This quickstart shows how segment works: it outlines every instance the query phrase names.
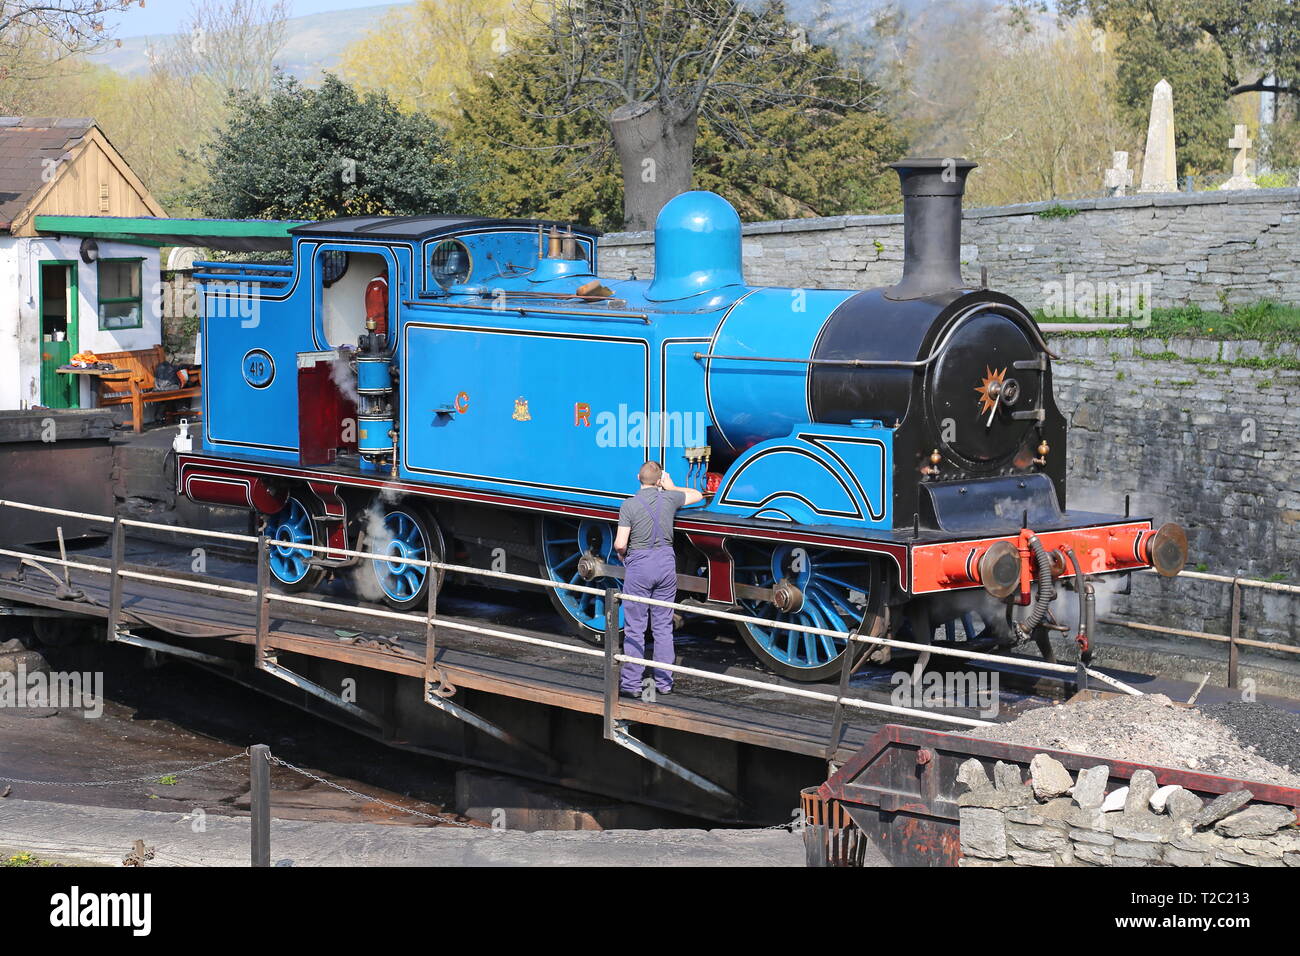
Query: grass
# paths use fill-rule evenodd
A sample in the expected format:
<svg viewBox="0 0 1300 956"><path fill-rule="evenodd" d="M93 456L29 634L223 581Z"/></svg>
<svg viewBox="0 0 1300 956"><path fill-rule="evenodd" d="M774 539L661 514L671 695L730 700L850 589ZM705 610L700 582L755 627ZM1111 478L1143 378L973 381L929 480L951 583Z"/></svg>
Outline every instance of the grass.
<svg viewBox="0 0 1300 956"><path fill-rule="evenodd" d="M1176 337L1224 339L1243 339L1267 341L1300 341L1300 307L1284 305L1267 300L1253 304L1219 312L1206 310L1197 305L1152 310L1150 325L1143 328L1130 327L1102 332L1056 333L1060 334L1168 339ZM1126 322L1130 320L1083 316L1050 317L1040 311L1035 315L1038 322L1065 323Z"/></svg>
<svg viewBox="0 0 1300 956"><path fill-rule="evenodd" d="M0 859L0 867L20 868L23 867L49 867L57 865L40 859L29 852L23 851L6 858Z"/></svg>
<svg viewBox="0 0 1300 956"><path fill-rule="evenodd" d="M1041 219L1067 219L1079 214L1080 210L1076 208L1069 207L1059 204L1055 204L1043 210L1036 215Z"/></svg>

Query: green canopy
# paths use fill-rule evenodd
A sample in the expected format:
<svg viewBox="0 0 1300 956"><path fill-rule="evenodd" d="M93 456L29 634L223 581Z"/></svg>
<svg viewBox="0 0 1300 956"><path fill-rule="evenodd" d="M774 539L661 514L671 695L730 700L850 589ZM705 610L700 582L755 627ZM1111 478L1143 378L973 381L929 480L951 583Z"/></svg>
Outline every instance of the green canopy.
<svg viewBox="0 0 1300 956"><path fill-rule="evenodd" d="M236 252L289 250L292 240L289 230L304 223L298 221L141 218L126 217L37 215L34 228L41 234L75 236L158 247L165 246L190 246Z"/></svg>

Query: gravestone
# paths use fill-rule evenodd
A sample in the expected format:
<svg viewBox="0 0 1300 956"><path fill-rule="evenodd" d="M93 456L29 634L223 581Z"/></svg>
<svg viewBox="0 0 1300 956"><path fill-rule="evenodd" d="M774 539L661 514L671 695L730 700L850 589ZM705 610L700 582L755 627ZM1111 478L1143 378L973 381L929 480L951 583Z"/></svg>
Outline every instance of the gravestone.
<svg viewBox="0 0 1300 956"><path fill-rule="evenodd" d="M1139 193L1177 191L1177 183L1172 86L1163 78L1154 88Z"/></svg>
<svg viewBox="0 0 1300 956"><path fill-rule="evenodd" d="M1129 155L1126 151L1114 151L1112 159L1112 167L1106 170L1104 176L1104 185L1109 196L1123 197L1126 193L1126 189L1133 184L1134 171L1128 167Z"/></svg>
<svg viewBox="0 0 1300 956"><path fill-rule="evenodd" d="M1254 160L1246 157L1246 152L1253 144L1247 133L1246 124L1236 124L1233 137L1227 142L1230 148L1236 150L1233 160L1233 170L1231 178L1219 187L1224 190L1238 190L1259 188L1252 178L1254 174Z"/></svg>

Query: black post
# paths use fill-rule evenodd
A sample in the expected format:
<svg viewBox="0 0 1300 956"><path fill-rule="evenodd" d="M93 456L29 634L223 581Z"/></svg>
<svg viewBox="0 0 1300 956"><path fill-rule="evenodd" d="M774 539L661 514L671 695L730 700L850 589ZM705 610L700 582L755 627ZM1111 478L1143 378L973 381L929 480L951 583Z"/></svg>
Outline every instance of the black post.
<svg viewBox="0 0 1300 956"><path fill-rule="evenodd" d="M613 739L617 713L619 689L619 665L615 658L619 648L619 593L613 588L605 588L605 623L604 640L605 662L604 727L604 739Z"/></svg>
<svg viewBox="0 0 1300 956"><path fill-rule="evenodd" d="M1238 577L1233 579L1231 594L1231 623L1229 639L1228 672L1228 687L1235 689L1239 687L1239 650L1237 642L1240 636L1243 591Z"/></svg>
<svg viewBox="0 0 1300 956"><path fill-rule="evenodd" d="M257 546L256 611L256 621L254 667L259 668L263 665L269 631L269 553L268 540L265 534L259 534Z"/></svg>
<svg viewBox="0 0 1300 956"><path fill-rule="evenodd" d="M110 587L109 614L107 624L107 640L112 641L116 640L121 618L123 587L121 572L124 561L125 529L120 516L114 516L112 531L112 547L110 569L111 576Z"/></svg>
<svg viewBox="0 0 1300 956"><path fill-rule="evenodd" d="M255 745L250 748L250 803L251 825L251 866L256 867L270 867L270 778L269 747L265 745Z"/></svg>

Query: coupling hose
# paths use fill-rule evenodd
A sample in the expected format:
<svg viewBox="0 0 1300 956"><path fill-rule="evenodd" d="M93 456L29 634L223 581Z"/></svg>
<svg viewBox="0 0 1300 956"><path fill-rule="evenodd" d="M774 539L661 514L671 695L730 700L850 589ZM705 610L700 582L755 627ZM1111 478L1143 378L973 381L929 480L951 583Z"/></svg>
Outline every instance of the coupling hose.
<svg viewBox="0 0 1300 956"><path fill-rule="evenodd" d="M1044 621L1049 607L1056 595L1052 579L1052 569L1051 560L1046 550L1035 536L1031 536L1028 542L1035 562L1037 586L1035 598L1029 614L1025 620L1016 624L1016 628L1022 639L1029 637L1034 629Z"/></svg>

